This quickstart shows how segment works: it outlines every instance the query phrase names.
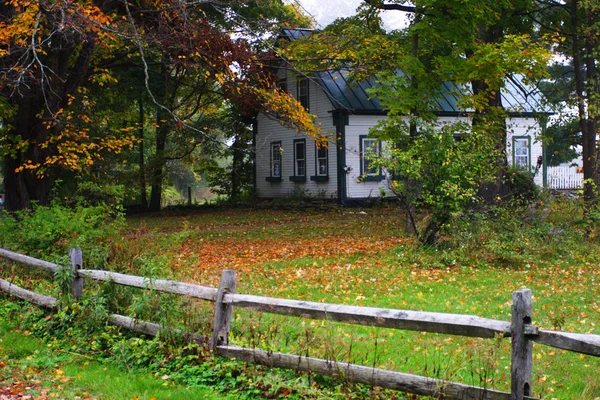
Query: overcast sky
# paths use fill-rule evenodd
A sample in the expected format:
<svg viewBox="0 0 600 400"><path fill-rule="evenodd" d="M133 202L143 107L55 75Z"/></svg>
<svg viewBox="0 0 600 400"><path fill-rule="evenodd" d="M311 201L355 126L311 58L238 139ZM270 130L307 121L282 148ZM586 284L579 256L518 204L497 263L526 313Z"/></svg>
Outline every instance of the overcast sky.
<svg viewBox="0 0 600 400"><path fill-rule="evenodd" d="M298 0L304 9L316 19L318 24L315 28L322 28L332 22L337 18L350 16L354 14L356 9L360 4L362 0ZM387 29L398 29L402 26L405 16L404 12L396 11L387 11L382 14L384 25Z"/></svg>

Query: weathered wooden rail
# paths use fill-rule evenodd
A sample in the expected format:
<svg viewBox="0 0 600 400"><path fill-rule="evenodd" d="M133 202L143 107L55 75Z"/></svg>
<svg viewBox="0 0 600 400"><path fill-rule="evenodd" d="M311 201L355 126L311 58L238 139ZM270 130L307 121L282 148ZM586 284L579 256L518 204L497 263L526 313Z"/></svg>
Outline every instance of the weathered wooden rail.
<svg viewBox="0 0 600 400"><path fill-rule="evenodd" d="M215 302L215 315L211 346L218 355L239 359L246 362L301 371L309 371L327 376L342 377L347 380L415 394L453 399L492 400L510 400L531 399L532 369L533 358L532 341L557 348L594 356L600 356L600 336L543 330L532 325L532 297L530 289L522 289L513 293L512 313L511 322L466 315L353 306L264 297L236 293L236 276L234 271L228 270L223 271L219 288L214 288L168 280L146 278L107 271L82 269L83 261L80 249L72 249L70 253L73 276L71 291L77 301L83 294L83 277L99 281L111 282L122 285L153 290ZM228 338L233 307L241 307L267 313L361 325L472 337L489 338L500 336L511 338L511 393L436 379L342 362L238 347L229 344ZM57 299L32 292L0 279L0 290L43 307L52 309L57 307ZM139 321L126 316L111 314L108 320L113 324L155 337L164 327L153 322ZM61 266L6 250L0 248L0 257L55 273ZM201 335L191 335L194 340L202 340Z"/></svg>

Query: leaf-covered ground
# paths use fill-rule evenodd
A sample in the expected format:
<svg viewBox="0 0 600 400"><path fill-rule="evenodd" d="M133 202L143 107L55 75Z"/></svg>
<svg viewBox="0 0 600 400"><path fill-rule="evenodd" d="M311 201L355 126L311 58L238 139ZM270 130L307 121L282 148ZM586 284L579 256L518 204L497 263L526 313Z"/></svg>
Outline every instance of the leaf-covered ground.
<svg viewBox="0 0 600 400"><path fill-rule="evenodd" d="M114 362L101 363L84 355L46 345L39 339L34 337L31 332L23 330L16 324L16 320L11 321L3 320L0 324L0 400L26 400L75 399L83 400L112 399L116 400L129 399L139 400L221 398L213 391L206 388L187 388L176 384L167 377L156 376L139 372L134 373L121 369ZM7 303L0 299L0 306L5 307Z"/></svg>
<svg viewBox="0 0 600 400"><path fill-rule="evenodd" d="M446 241L454 245L423 248L403 232L404 222L396 208L356 209L337 209L321 211L237 210L206 211L188 214L166 213L149 218L131 218L122 241L116 245L112 268L133 272L147 272L216 287L222 269L234 269L238 274L238 292L268 296L405 309L474 314L484 317L510 320L511 292L524 287L532 289L534 296L534 323L541 327L583 333L600 333L599 266L600 254L597 241L585 239L576 229L564 230L565 210L559 206L546 212L543 222L510 226L497 225L474 235L461 232L446 232ZM355 327L254 314L236 310L233 328L234 341L240 344L333 358L508 390L510 343L506 340L488 341L429 334ZM600 398L600 359L536 345L534 351L534 393L549 398Z"/></svg>
<svg viewBox="0 0 600 400"><path fill-rule="evenodd" d="M402 234L400 217L390 210L377 210L368 214L358 211L338 210L326 212L306 211L288 212L271 210L254 211L229 210L221 212L147 219L131 219L130 224L131 229L122 243L117 246L118 259L134 264L136 259L160 255L165 257L167 267L175 274L184 279L216 285L222 269L234 269L240 276L240 284L245 279L264 273L270 264L280 262L305 264L307 260L317 264L326 260L341 259L358 254L375 254L410 241ZM298 275L286 276L286 272L271 271L283 279L282 285L286 287L288 280L296 280Z"/></svg>

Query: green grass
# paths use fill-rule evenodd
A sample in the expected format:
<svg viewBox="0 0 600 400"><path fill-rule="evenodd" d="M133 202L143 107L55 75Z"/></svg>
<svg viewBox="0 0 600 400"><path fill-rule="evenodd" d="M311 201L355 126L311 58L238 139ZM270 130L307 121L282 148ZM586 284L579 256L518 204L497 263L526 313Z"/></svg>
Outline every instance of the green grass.
<svg viewBox="0 0 600 400"><path fill-rule="evenodd" d="M533 321L538 327L581 333L600 333L599 269L600 253L599 239L587 237L578 218L578 205L573 202L553 201L539 207L534 213L500 210L489 216L458 216L452 229L444 232L440 245L425 248L403 232L404 222L397 208L340 209L292 211L270 210L219 210L163 213L128 219L128 227L114 244L107 268L121 272L176 279L216 287L223 268L237 271L239 293L343 304L467 314L509 321L512 292L524 287L532 289L534 297ZM478 339L365 327L262 314L238 308L234 310L231 339L234 344L346 361L505 390L509 388L510 341L506 339ZM533 394L548 399L594 399L600 397L600 359L567 352L535 344ZM190 323L202 332L210 332L211 306L194 301L178 306L174 297L127 289L112 293L112 297L139 304L140 317L163 323ZM342 388L316 395L309 381L302 390L322 398L361 396ZM270 381L285 388L294 377L274 371ZM247 387L257 388L261 379L251 374L245 378ZM6 270L13 275L19 271Z"/></svg>
<svg viewBox="0 0 600 400"><path fill-rule="evenodd" d="M101 363L90 359L86 356L52 349L47 346L39 339L31 335L31 332L19 330L16 326L5 320L0 322L0 362L3 366L0 370L0 388L11 385L22 390L22 395L43 396L66 399L83 398L98 398L107 400L136 399L217 399L228 398L223 395L219 395L209 388L192 387L188 388L174 383L170 380L157 376L139 373L133 373L119 368L111 363Z"/></svg>
<svg viewBox="0 0 600 400"><path fill-rule="evenodd" d="M395 208L368 209L364 215L353 209L321 212L257 211L232 210L195 215L167 215L147 221L130 221L129 239L123 244L130 252L125 258L117 257L115 265L126 265L133 258L165 257L167 270L163 274L216 287L221 269L232 268L238 272L238 292L269 296L345 304L469 314L510 321L511 293L523 287L531 288L534 295L534 323L543 328L577 332L599 333L598 243L579 234L574 220L564 218L564 207L576 206L561 204L542 210L544 220L525 222L500 213L491 221L471 221L466 229L461 229L462 220L456 229L445 233L445 239L440 246L424 248L403 233L403 222ZM509 386L510 343L508 339L498 341L360 327L264 315L237 309L232 326L234 343L244 345L337 359L507 390ZM595 378L600 368L600 360L535 344L533 393L548 398L595 398L600 396L600 387Z"/></svg>

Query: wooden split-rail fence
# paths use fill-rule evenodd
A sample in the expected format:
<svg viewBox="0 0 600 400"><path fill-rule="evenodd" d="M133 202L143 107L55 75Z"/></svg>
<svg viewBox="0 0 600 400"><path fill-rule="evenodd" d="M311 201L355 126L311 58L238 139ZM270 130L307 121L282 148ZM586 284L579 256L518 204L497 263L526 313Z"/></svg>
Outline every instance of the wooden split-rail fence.
<svg viewBox="0 0 600 400"><path fill-rule="evenodd" d="M514 292L512 298L512 316L510 322L467 315L352 306L256 296L236 293L236 273L231 270L223 270L219 287L215 288L168 280L153 279L100 270L82 269L83 263L81 249L70 249L72 275L71 292L77 301L83 294L83 278L197 298L215 303L214 326L210 343L213 350L219 355L266 366L310 372L328 376L341 377L346 380L409 393L447 399L474 400L511 400L532 399L532 343L535 342L569 351L600 357L600 335L578 334L540 329L532 325L532 292L528 289L522 289ZM233 307L249 308L260 312L345 323L423 332L428 332L479 338L511 337L511 393L421 376L336 361L234 346L229 344L228 338ZM50 309L57 308L57 299L32 292L0 278L0 289L12 295ZM126 316L111 314L108 320L113 324L145 334L155 336L165 327L152 322L140 321ZM0 248L0 257L56 273L61 266L6 250Z"/></svg>

